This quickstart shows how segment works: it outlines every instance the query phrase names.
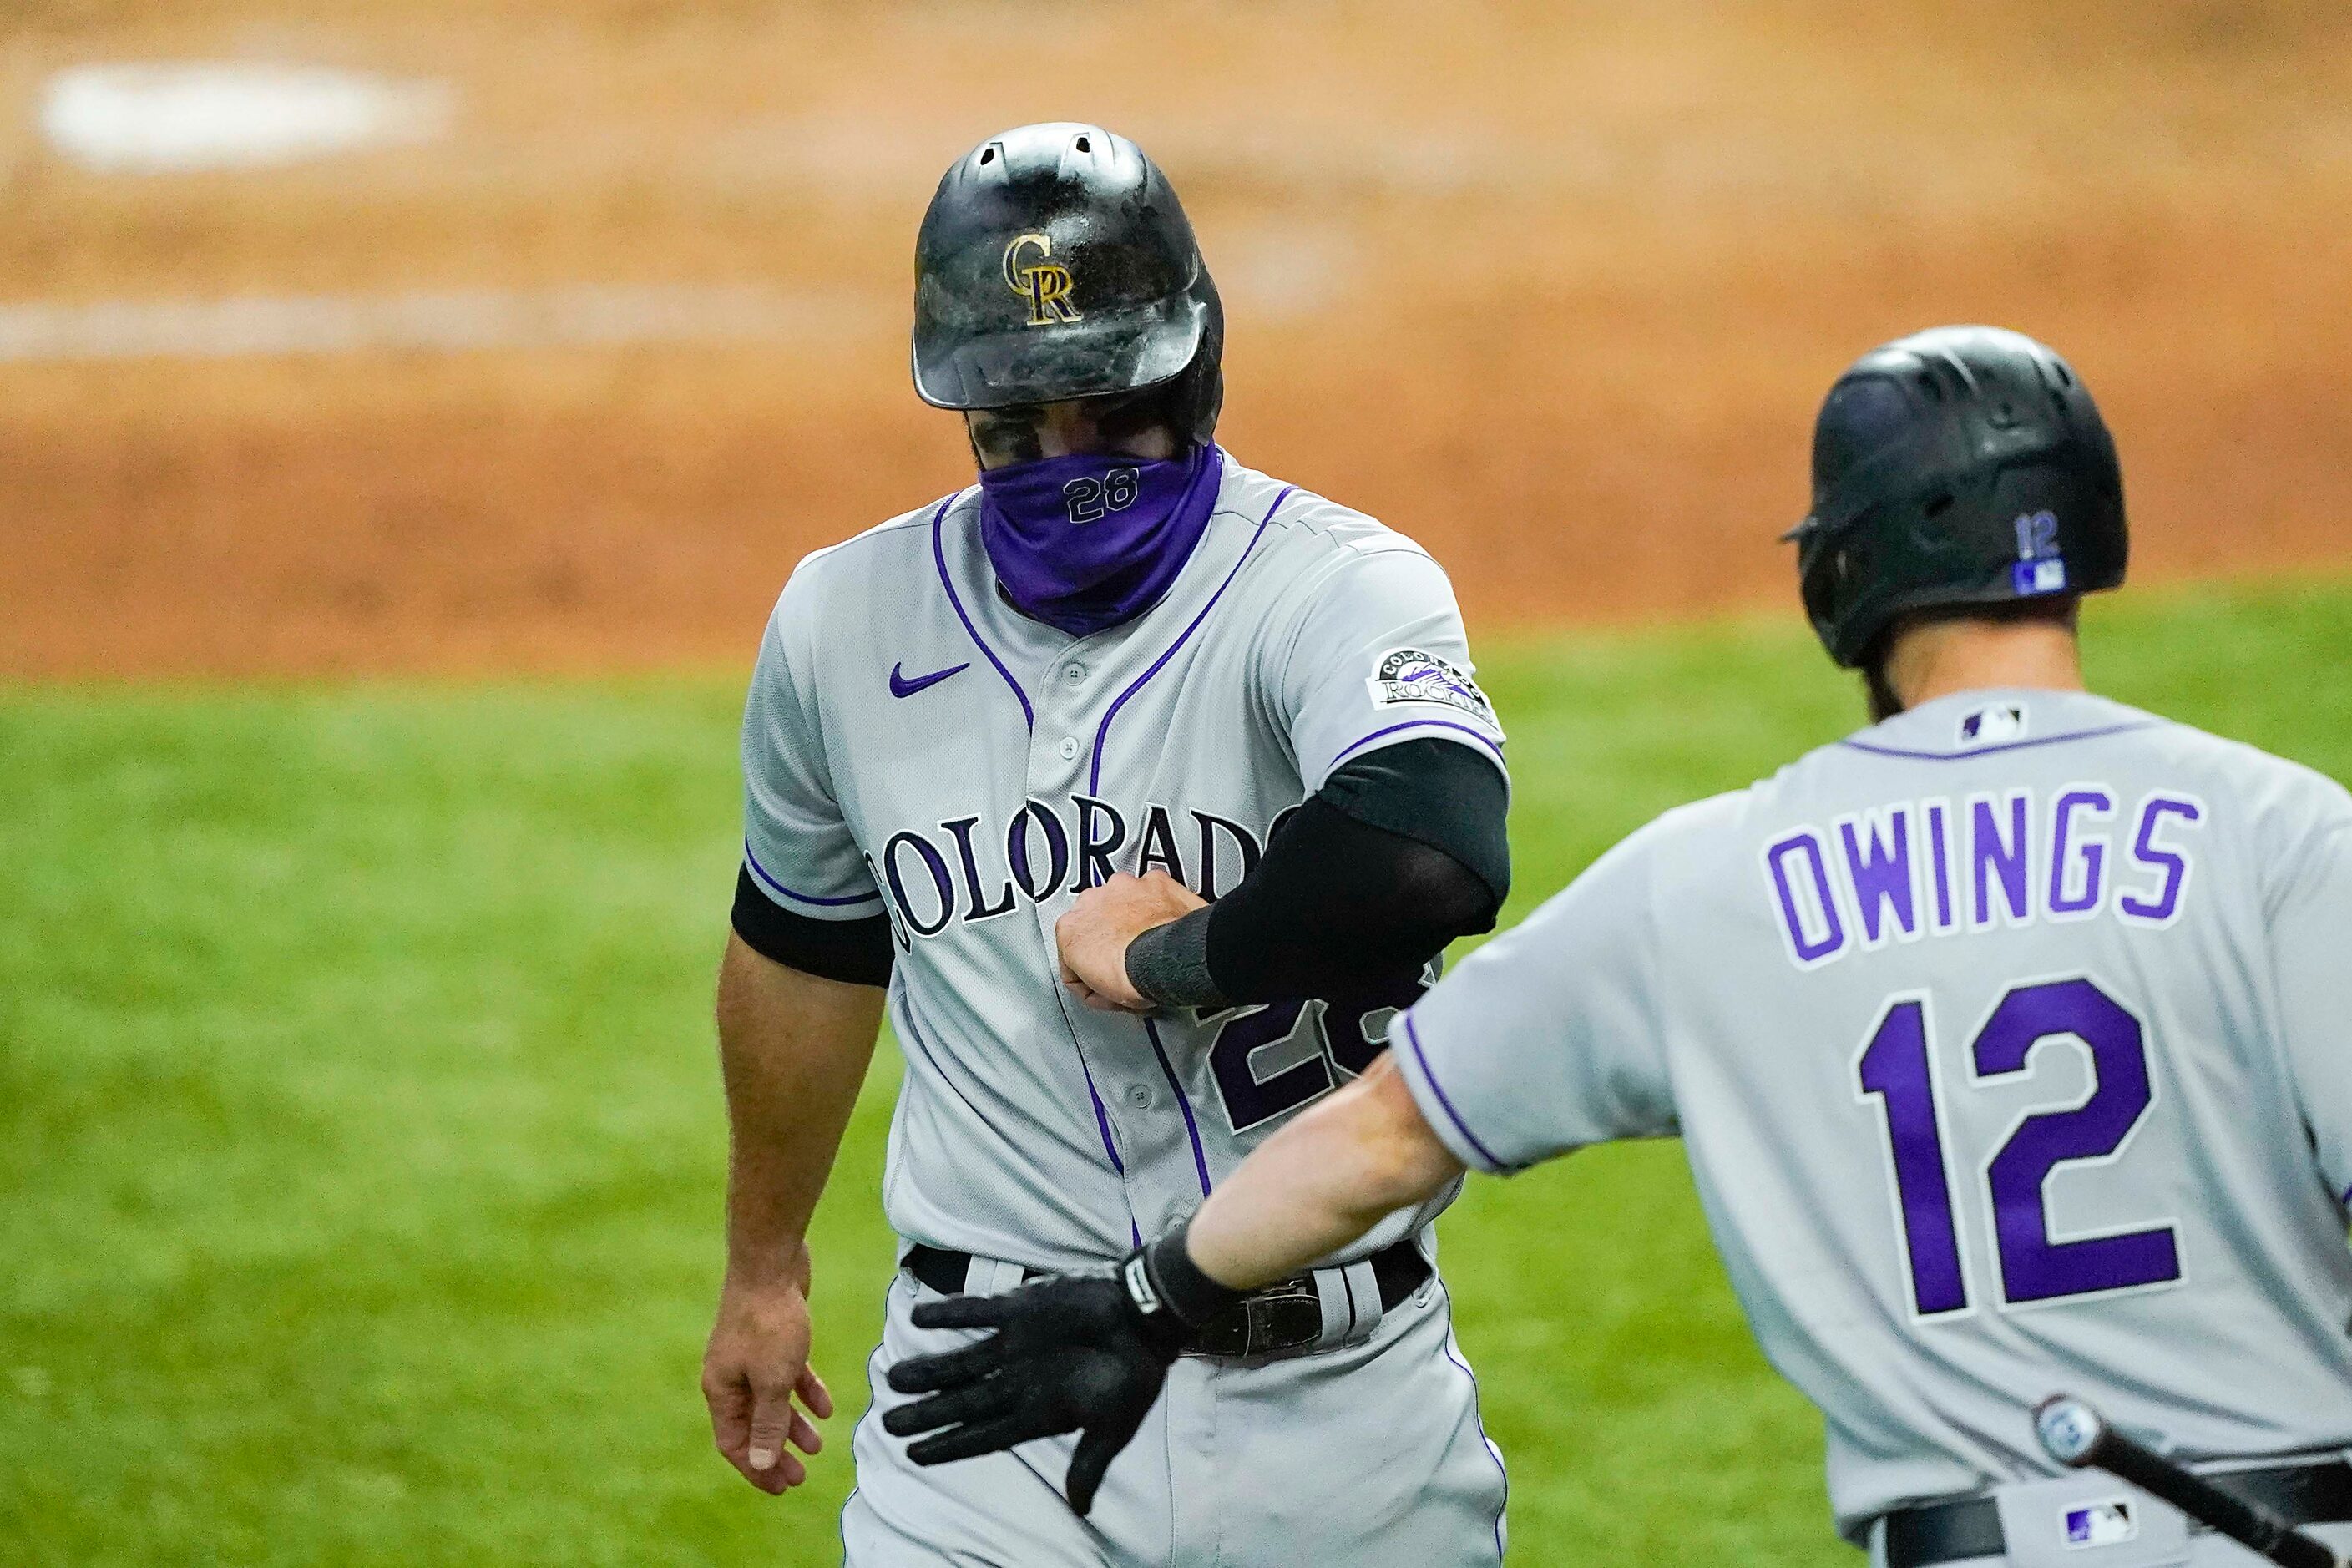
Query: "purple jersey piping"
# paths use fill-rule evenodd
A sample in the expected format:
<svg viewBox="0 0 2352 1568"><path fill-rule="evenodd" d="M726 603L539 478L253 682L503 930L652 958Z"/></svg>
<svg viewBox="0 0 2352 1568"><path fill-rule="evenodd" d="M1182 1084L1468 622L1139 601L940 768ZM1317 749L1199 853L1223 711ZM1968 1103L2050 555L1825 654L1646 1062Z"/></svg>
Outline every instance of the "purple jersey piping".
<svg viewBox="0 0 2352 1568"><path fill-rule="evenodd" d="M746 864L761 883L779 893L796 901L818 907L845 907L869 902L880 902L882 896L878 890L868 894L840 898L821 898L800 893L785 886L766 870L757 858L747 837L744 846Z"/></svg>
<svg viewBox="0 0 2352 1568"><path fill-rule="evenodd" d="M1467 1143L1486 1163L1489 1169L1497 1172L1507 1171L1512 1168L1497 1158L1469 1128L1431 1069L1415 1028L1408 1013L1400 1019L1407 1045L1441 1108Z"/></svg>
<svg viewBox="0 0 2352 1568"><path fill-rule="evenodd" d="M1502 1499L1495 1520L1494 1537L1499 1563L1506 1556L1505 1528L1509 1489L1507 1468L1497 1447L1487 1434L1483 1423L1482 1393L1475 1373L1459 1354L1453 1342L1450 1291L1440 1279L1440 1293L1444 1296L1448 1319L1446 1357L1467 1376L1472 1388L1474 1420L1482 1442L1496 1464L1502 1481Z"/></svg>
<svg viewBox="0 0 2352 1568"><path fill-rule="evenodd" d="M1176 1098L1182 1114L1203 1199L1210 1194L1212 1185L1202 1142L1194 1112L1181 1087L1152 1020L1146 1018L1143 1022L1160 1067Z"/></svg>
<svg viewBox="0 0 2352 1568"><path fill-rule="evenodd" d="M1090 1101L1108 1159L1115 1172L1124 1177L1125 1170L1123 1162L1116 1148L1106 1109L1091 1077L1090 1070L1081 1052L1078 1058L1087 1084Z"/></svg>
<svg viewBox="0 0 2352 1568"><path fill-rule="evenodd" d="M1204 606L1157 660L1111 702L1097 729L1089 774L1088 794L1099 794L1103 750L1110 726L1125 704L1164 668L1203 622L1255 551L1276 513L1296 487L1285 486L1269 507L1238 560Z"/></svg>
<svg viewBox="0 0 2352 1568"><path fill-rule="evenodd" d="M1937 752L1875 745L1851 738L1838 742L1844 747L1875 755L1909 760L1941 762L1964 761L2019 750L2093 739L2125 732L2159 727L2161 721L2137 721L2065 734L2006 742L1959 752Z"/></svg>
<svg viewBox="0 0 2352 1568"><path fill-rule="evenodd" d="M1005 664L982 637L955 590L944 558L942 522L945 515L960 496L951 496L940 503L931 521L933 552L939 578L950 604L967 633L1013 691L1020 704L1026 727L1034 731L1035 718L1030 700Z"/></svg>
<svg viewBox="0 0 2352 1568"><path fill-rule="evenodd" d="M1455 721L1433 718L1409 721L1377 731L1356 741L1335 754L1332 760L1334 765L1352 753L1388 735L1407 730L1437 728L1456 731L1467 735L1492 752L1499 762L1503 760L1503 746L1473 726Z"/></svg>
<svg viewBox="0 0 2352 1568"><path fill-rule="evenodd" d="M1106 1154L1112 1168L1121 1178L1124 1192L1125 1165L1117 1150L1106 1108L1098 1093L1082 1049L1076 1052ZM1130 1232L1135 1246L1141 1247L1139 1225L1134 1216L1130 1202Z"/></svg>

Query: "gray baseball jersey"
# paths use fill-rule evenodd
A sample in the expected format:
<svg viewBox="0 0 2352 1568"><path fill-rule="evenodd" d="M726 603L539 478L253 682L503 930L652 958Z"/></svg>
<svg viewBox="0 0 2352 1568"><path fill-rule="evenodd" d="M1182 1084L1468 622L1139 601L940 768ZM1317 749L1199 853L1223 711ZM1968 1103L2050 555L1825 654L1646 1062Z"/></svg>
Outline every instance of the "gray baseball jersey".
<svg viewBox="0 0 2352 1568"><path fill-rule="evenodd" d="M1053 1270L1099 1263L1177 1220L1282 1120L1369 1065L1391 1018L1423 989L1414 976L1379 994L1148 1019L1085 1010L1059 984L1053 926L1081 889L1117 872L1163 869L1210 898L1252 868L1278 821L1346 760L1419 736L1457 741L1500 763L1503 735L1476 685L1450 584L1424 551L1379 522L1222 458L1220 497L1202 539L1168 595L1134 621L1077 639L1020 615L1001 598L979 536L976 487L803 560L782 595L763 642L744 725L748 869L782 908L819 920L890 915L898 946L887 1008L908 1066L890 1139L884 1203L893 1228L910 1240ZM1350 1257L1387 1245L1424 1222L1441 1205L1391 1219Z"/></svg>
<svg viewBox="0 0 2352 1568"><path fill-rule="evenodd" d="M1407 1016L1398 1058L1430 1123L1466 1163L1503 1172L1602 1140L1680 1134L1727 1269L1768 1357L1826 1412L1832 1501L1850 1538L1895 1506L2049 1476L2027 1410L2060 1389L2086 1394L2122 1425L2190 1459L2302 1454L2352 1446L2352 1256L2346 1245L2352 1146L2352 795L2308 770L2095 697L2047 692L1991 692L1939 700L1814 753L1754 787L1670 813L1616 848L1521 926L1479 951Z"/></svg>

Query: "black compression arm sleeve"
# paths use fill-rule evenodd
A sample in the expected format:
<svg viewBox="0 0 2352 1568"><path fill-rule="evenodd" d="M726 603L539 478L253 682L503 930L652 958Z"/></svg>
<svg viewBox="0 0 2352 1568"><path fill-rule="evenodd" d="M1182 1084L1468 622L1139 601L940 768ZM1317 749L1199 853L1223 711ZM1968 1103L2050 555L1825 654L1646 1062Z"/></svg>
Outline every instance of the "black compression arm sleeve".
<svg viewBox="0 0 2352 1568"><path fill-rule="evenodd" d="M1237 1003L1346 994L1416 969L1459 935L1492 929L1497 903L1485 881L1445 852L1356 820L1318 796L1304 805L1275 839L1255 873L1214 906L1205 931L1207 971L1224 997Z"/></svg>
<svg viewBox="0 0 2352 1568"><path fill-rule="evenodd" d="M732 928L745 944L778 963L821 978L877 986L887 984L894 956L893 941L887 914L848 921L819 921L784 910L759 889L747 869L740 869L731 914Z"/></svg>
<svg viewBox="0 0 2352 1568"><path fill-rule="evenodd" d="M1490 930L1509 883L1505 823L1508 787L1494 764L1453 742L1424 740L1400 743L1341 769L1285 823L1251 874L1218 903L1138 939L1128 953L1129 976L1141 993L1165 1005L1205 1007L1347 994L1412 973L1458 936Z"/></svg>
<svg viewBox="0 0 2352 1568"><path fill-rule="evenodd" d="M1497 908L1508 896L1510 875L1507 827L1508 785L1499 766L1470 747L1454 742L1425 738L1403 742L1347 763L1330 774L1317 797L1360 823L1392 833L1445 853L1485 882Z"/></svg>

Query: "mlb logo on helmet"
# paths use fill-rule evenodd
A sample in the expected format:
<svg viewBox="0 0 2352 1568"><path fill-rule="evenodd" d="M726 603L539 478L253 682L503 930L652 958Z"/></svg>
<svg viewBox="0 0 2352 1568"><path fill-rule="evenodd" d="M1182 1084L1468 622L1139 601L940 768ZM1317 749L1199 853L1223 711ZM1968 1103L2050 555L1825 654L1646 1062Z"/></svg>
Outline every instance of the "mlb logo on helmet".
<svg viewBox="0 0 2352 1568"><path fill-rule="evenodd" d="M2087 1549L2118 1544L2136 1539L2139 1529L2129 1501L2118 1498L2067 1510L2064 1516L2064 1540L2069 1549Z"/></svg>
<svg viewBox="0 0 2352 1568"><path fill-rule="evenodd" d="M2066 567L2063 560L2052 559L2016 563L2012 569L2014 591L2022 597L2063 592L2067 585Z"/></svg>
<svg viewBox="0 0 2352 1568"><path fill-rule="evenodd" d="M2065 564L2057 549L2057 519L2053 511L2043 510L2018 516L2014 521L2019 558L2012 567L2012 590L2019 596L2033 596L2066 591L2068 578Z"/></svg>

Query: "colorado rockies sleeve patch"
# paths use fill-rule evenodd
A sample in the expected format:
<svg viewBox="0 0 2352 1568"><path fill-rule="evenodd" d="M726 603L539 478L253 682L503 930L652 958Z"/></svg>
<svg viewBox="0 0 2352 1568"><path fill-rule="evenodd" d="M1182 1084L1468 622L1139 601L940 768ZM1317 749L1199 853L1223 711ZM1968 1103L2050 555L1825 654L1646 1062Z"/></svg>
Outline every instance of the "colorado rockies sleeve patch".
<svg viewBox="0 0 2352 1568"><path fill-rule="evenodd" d="M1366 682L1375 706L1433 702L1454 707L1489 724L1496 722L1491 703L1469 674L1443 658L1421 649L1402 647L1382 654L1376 674Z"/></svg>

